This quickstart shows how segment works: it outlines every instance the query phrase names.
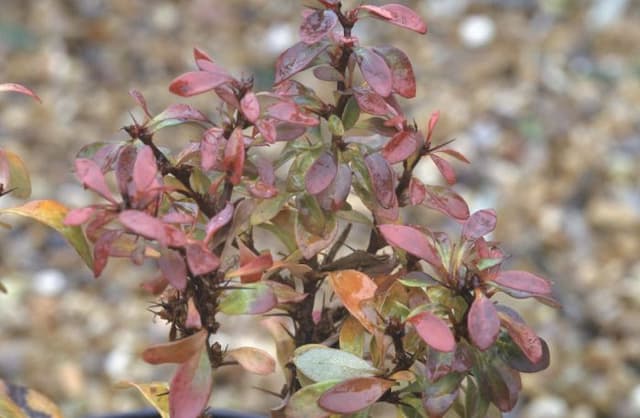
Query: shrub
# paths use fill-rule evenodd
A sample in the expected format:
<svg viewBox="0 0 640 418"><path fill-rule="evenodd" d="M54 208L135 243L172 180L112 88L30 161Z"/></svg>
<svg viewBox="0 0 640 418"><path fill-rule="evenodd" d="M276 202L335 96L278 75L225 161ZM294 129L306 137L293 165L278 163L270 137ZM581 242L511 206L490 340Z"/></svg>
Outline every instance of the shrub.
<svg viewBox="0 0 640 418"><path fill-rule="evenodd" d="M401 417L439 417L452 410L462 417L484 417L492 404L501 412L513 409L521 387L520 372L538 372L549 365L549 349L514 309L491 300L499 291L515 298L533 298L555 307L550 282L531 273L502 269L506 256L497 243L485 238L496 227L496 212L488 208L471 213L465 200L451 188L456 182L454 163L469 162L446 141L436 141L437 111L423 127L407 119L396 98L414 98L417 88L408 54L393 46L362 46L351 30L360 20L369 18L424 34L428 27L416 13L399 4L362 5L347 11L336 0L319 0L304 12L299 41L278 57L273 89L256 92L252 78L235 78L201 49L194 49L195 68L171 81L169 90L182 98L206 93L220 100L218 111L211 115L184 103L172 104L158 114L151 113L142 92L129 92L144 114L144 120L125 127L129 139L113 143L95 143L82 148L75 160L75 174L81 183L105 202L69 211L56 201L37 201L7 211L43 220L63 233L98 277L111 257L127 257L135 264L154 259L160 272L141 286L159 298L153 312L170 324L169 343L148 347L141 355L150 364L173 363L178 365L170 384L136 384L160 412L177 418L198 417L205 409L212 391L213 375L218 368L237 363L251 373L274 373L277 360L255 347L223 347L215 341L220 315L256 315L272 334L286 384L278 394L283 403L272 411L273 416L321 417L333 414L367 416L376 402L393 404ZM404 208L422 205L450 217L460 227L451 235L422 224L404 225ZM175 141L176 149L164 149L155 142L156 132L184 123L200 125L202 134L196 142ZM309 69L317 79L335 86L333 100L328 102L293 76ZM442 174L445 185L425 184L413 175L418 162L428 158ZM282 251L258 251L254 231L268 231ZM369 232L364 244L352 232L355 224ZM279 143L282 151L270 159L264 150Z"/></svg>

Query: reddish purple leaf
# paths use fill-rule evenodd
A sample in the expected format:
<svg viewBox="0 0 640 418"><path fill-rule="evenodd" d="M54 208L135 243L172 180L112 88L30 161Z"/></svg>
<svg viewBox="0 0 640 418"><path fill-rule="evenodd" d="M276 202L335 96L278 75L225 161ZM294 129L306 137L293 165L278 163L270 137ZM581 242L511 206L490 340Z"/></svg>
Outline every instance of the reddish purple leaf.
<svg viewBox="0 0 640 418"><path fill-rule="evenodd" d="M167 213L160 218L163 223L180 224L194 224L195 220L193 215L182 212L172 211Z"/></svg>
<svg viewBox="0 0 640 418"><path fill-rule="evenodd" d="M382 6L362 5L359 9L364 9L372 13L374 17L380 18L398 26L412 30L421 34L425 34L427 31L427 26L423 19L412 10L403 5L397 4L388 4Z"/></svg>
<svg viewBox="0 0 640 418"><path fill-rule="evenodd" d="M68 212L63 221L64 225L71 226L78 226L83 224L89 220L96 211L96 208L89 206L91 207L86 207L74 209Z"/></svg>
<svg viewBox="0 0 640 418"><path fill-rule="evenodd" d="M115 240L119 238L123 231L105 231L94 244L93 251L93 269L94 277L99 277L106 266L109 257L111 253L111 248Z"/></svg>
<svg viewBox="0 0 640 418"><path fill-rule="evenodd" d="M413 98L416 94L416 82L415 77L411 63L406 54L401 50L392 46L373 47L373 50L384 59L391 72L392 84L392 91L406 98Z"/></svg>
<svg viewBox="0 0 640 418"><path fill-rule="evenodd" d="M84 187L91 189L106 199L113 203L117 203L108 187L103 174L100 168L93 160L80 158L75 160L76 175Z"/></svg>
<svg viewBox="0 0 640 418"><path fill-rule="evenodd" d="M156 296L162 294L169 284L168 280L161 274L157 275L157 276L147 280L140 285L140 287L149 293Z"/></svg>
<svg viewBox="0 0 640 418"><path fill-rule="evenodd" d="M133 174L133 170L137 156L137 150L135 146L131 145L126 145L121 148L118 154L115 170L115 173L118 189L123 196L130 196L135 193L132 183Z"/></svg>
<svg viewBox="0 0 640 418"><path fill-rule="evenodd" d="M224 208L209 220L206 227L206 235L204 241L206 243L210 242L213 237L218 230L230 222L233 216L234 211L234 207L231 202L227 202Z"/></svg>
<svg viewBox="0 0 640 418"><path fill-rule="evenodd" d="M444 417L446 413L451 407L455 401L459 394L459 389L457 388L450 393L446 393L438 396L427 397L423 397L422 403L429 417Z"/></svg>
<svg viewBox="0 0 640 418"><path fill-rule="evenodd" d="M212 371L207 351L204 347L187 361L181 364L170 382L169 402L170 410L170 416L173 418L195 418L199 417L208 404L211 394L213 386Z"/></svg>
<svg viewBox="0 0 640 418"><path fill-rule="evenodd" d="M154 117L149 123L152 131L156 131L164 127L171 126L191 121L207 122L208 120L204 114L195 108L189 105L179 103L181 104L172 104L159 114Z"/></svg>
<svg viewBox="0 0 640 418"><path fill-rule="evenodd" d="M182 231L171 225L166 224L158 219L151 216L144 212L133 210L127 210L119 213L119 221L126 227L135 233L149 239L155 240L164 246L182 246L186 244L186 236Z"/></svg>
<svg viewBox="0 0 640 418"><path fill-rule="evenodd" d="M338 166L335 177L329 187L319 194L317 197L320 204L323 209L332 211L336 211L343 207L351 189L352 177L352 172L347 164L342 163Z"/></svg>
<svg viewBox="0 0 640 418"><path fill-rule="evenodd" d="M298 125L307 126L315 126L319 124L319 121L317 117L313 115L303 111L292 101L281 101L270 106L267 110L268 114L275 119Z"/></svg>
<svg viewBox="0 0 640 418"><path fill-rule="evenodd" d="M419 180L414 177L412 177L409 184L409 196L411 205L416 205L421 204L424 200L426 196L426 189L423 183Z"/></svg>
<svg viewBox="0 0 640 418"><path fill-rule="evenodd" d="M496 228L497 218L495 210L491 209L484 209L475 212L468 218L464 225L462 232L463 237L473 240L477 239L491 232Z"/></svg>
<svg viewBox="0 0 640 418"><path fill-rule="evenodd" d="M420 143L419 135L417 132L407 131L401 131L394 135L384 146L382 152L383 157L391 164L394 164L405 160L410 156L415 153Z"/></svg>
<svg viewBox="0 0 640 418"><path fill-rule="evenodd" d="M201 318L194 301L193 297L189 297L187 304L187 313L185 321L185 327L188 329L202 329L202 323Z"/></svg>
<svg viewBox="0 0 640 418"><path fill-rule="evenodd" d="M425 186L426 196L423 204L431 208L439 211L457 220L466 220L469 216L469 209L467 203L463 198L448 187L429 185L430 186Z"/></svg>
<svg viewBox="0 0 640 418"><path fill-rule="evenodd" d="M255 125L265 141L270 144L275 142L277 138L276 124L273 119L268 119L263 118L256 121Z"/></svg>
<svg viewBox="0 0 640 418"><path fill-rule="evenodd" d="M248 121L252 123L255 123L260 115L260 106L257 97L254 92L250 91L243 96L240 102L240 107L242 112Z"/></svg>
<svg viewBox="0 0 640 418"><path fill-rule="evenodd" d="M459 152L455 150L446 148L447 149L439 149L438 152L447 154L448 155L458 160L459 161L469 164L470 162L464 155Z"/></svg>
<svg viewBox="0 0 640 418"><path fill-rule="evenodd" d="M315 58L328 48L329 44L326 42L316 43L309 45L303 42L299 42L294 45L282 53L278 58L276 64L275 79L274 84L278 84L309 67Z"/></svg>
<svg viewBox="0 0 640 418"><path fill-rule="evenodd" d="M347 380L337 384L323 394L318 400L318 404L324 409L331 412L339 414L353 414L374 404L388 390L395 385L394 381L384 379L375 377L360 377Z"/></svg>
<svg viewBox="0 0 640 418"><path fill-rule="evenodd" d="M201 157L201 166L204 171L214 170L219 168L221 166L222 158L222 153L224 142L223 130L221 128L213 127L204 132L200 145Z"/></svg>
<svg viewBox="0 0 640 418"><path fill-rule="evenodd" d="M244 137L241 128L237 127L231 134L228 140L224 151L223 168L228 173L230 182L234 185L236 185L240 183L243 172L245 160L245 156Z"/></svg>
<svg viewBox="0 0 640 418"><path fill-rule="evenodd" d="M357 58L357 62L362 73L363 77L374 92L383 97L386 97L390 95L392 90L392 76L391 71L383 58L370 49L358 47L353 50Z"/></svg>
<svg viewBox="0 0 640 418"><path fill-rule="evenodd" d="M278 194L278 189L274 186L267 184L259 180L254 183L248 185L247 187L250 194L254 197L261 199L268 199L273 197Z"/></svg>
<svg viewBox="0 0 640 418"><path fill-rule="evenodd" d="M281 123L276 124L276 136L277 140L282 141L288 141L296 139L303 135L306 131L307 127L305 126L296 125L284 122L279 122Z"/></svg>
<svg viewBox="0 0 640 418"><path fill-rule="evenodd" d="M486 350L494 344L500 330L500 321L495 306L484 294L480 289L475 289L475 297L468 314L468 319L467 323L469 334L474 345L481 350Z"/></svg>
<svg viewBox="0 0 640 418"><path fill-rule="evenodd" d="M502 287L504 287L529 294L534 296L538 295L547 296L551 295L552 290L551 283L545 279L525 271L502 271L492 280Z"/></svg>
<svg viewBox="0 0 640 418"><path fill-rule="evenodd" d="M314 68L313 73L318 80L327 81L343 81L344 79L343 75L339 71L334 68L330 66L321 66Z"/></svg>
<svg viewBox="0 0 640 418"><path fill-rule="evenodd" d="M426 143L430 143L433 132L437 123L439 119L439 111L436 111L432 113L428 122L427 131L427 133L428 131Z"/></svg>
<svg viewBox="0 0 640 418"><path fill-rule="evenodd" d="M135 89L129 89L129 94L143 110L145 114L148 118L152 118L152 116L148 109L146 101L142 93L139 91Z"/></svg>
<svg viewBox="0 0 640 418"><path fill-rule="evenodd" d="M187 97L203 93L209 91L222 84L230 80L227 74L219 72L203 71L191 71L183 74L173 80L170 84L169 90L173 93L180 96Z"/></svg>
<svg viewBox="0 0 640 418"><path fill-rule="evenodd" d="M378 201L383 208L391 208L395 200L395 182L394 173L388 162L383 157L380 153L374 153L365 157L364 161L367 167L375 195Z"/></svg>
<svg viewBox="0 0 640 418"><path fill-rule="evenodd" d="M314 195L321 193L328 188L333 181L337 173L337 166L333 155L328 152L324 152L312 163L307 172L305 178L305 185L308 192Z"/></svg>
<svg viewBox="0 0 640 418"><path fill-rule="evenodd" d="M353 93L355 98L361 111L372 115L385 116L394 113L393 109L380 95L369 89L353 87Z"/></svg>
<svg viewBox="0 0 640 418"><path fill-rule="evenodd" d="M501 323L505 328L512 339L519 347L530 362L535 364L540 361L543 355L543 348L541 340L516 312L509 308L504 306L499 306L499 316Z"/></svg>
<svg viewBox="0 0 640 418"><path fill-rule="evenodd" d="M33 91L26 87L20 84L14 83L2 83L0 86L0 92L4 92L6 91L10 92L14 92L22 94L27 95L35 99L39 102L42 102L38 95L36 95Z"/></svg>
<svg viewBox="0 0 640 418"><path fill-rule="evenodd" d="M456 344L453 334L447 323L437 316L428 311L424 311L410 318L408 321L413 324L421 338L430 346L435 349L442 352L451 352L455 350Z"/></svg>
<svg viewBox="0 0 640 418"><path fill-rule="evenodd" d="M203 60L211 62L214 62L210 55L201 49L197 47L193 47L193 52L194 60L196 61Z"/></svg>
<svg viewBox="0 0 640 418"><path fill-rule="evenodd" d="M158 264L161 271L164 276L171 284L175 288L182 291L186 288L187 278L187 268L183 257L176 251L166 248L158 259Z"/></svg>
<svg viewBox="0 0 640 418"><path fill-rule="evenodd" d="M158 169L156 159L150 146L144 145L138 152L133 169L133 181L137 192L144 192L152 185L158 173Z"/></svg>
<svg viewBox="0 0 640 418"><path fill-rule="evenodd" d="M187 361L196 354L200 352L206 343L207 337L207 333L204 329L194 334L178 340L156 345L149 347L143 351L142 356L143 360L148 363L153 365L171 363L183 363Z"/></svg>
<svg viewBox="0 0 640 418"><path fill-rule="evenodd" d="M313 44L315 43L327 35L335 26L338 22L338 18L336 14L333 10L326 10L318 9L306 16L300 28L300 39L307 44Z"/></svg>
<svg viewBox="0 0 640 418"><path fill-rule="evenodd" d="M437 254L435 249L425 234L418 230L410 226L390 224L379 225L379 229L386 241L393 246L397 247L417 257L426 261L435 267L440 268L442 264Z"/></svg>
<svg viewBox="0 0 640 418"><path fill-rule="evenodd" d="M449 162L444 159L433 154L430 154L431 159L435 164L441 174L449 185L452 185L456 183L456 176L455 171Z"/></svg>
<svg viewBox="0 0 640 418"><path fill-rule="evenodd" d="M201 242L189 243L186 247L185 246L187 263L190 271L195 275L201 275L209 273L217 269L220 265L220 259L207 248L204 243Z"/></svg>

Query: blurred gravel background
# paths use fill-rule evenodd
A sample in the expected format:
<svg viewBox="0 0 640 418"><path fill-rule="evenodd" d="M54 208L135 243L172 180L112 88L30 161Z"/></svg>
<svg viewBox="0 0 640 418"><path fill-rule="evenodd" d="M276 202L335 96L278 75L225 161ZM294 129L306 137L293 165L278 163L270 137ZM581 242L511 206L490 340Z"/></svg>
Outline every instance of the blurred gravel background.
<svg viewBox="0 0 640 418"><path fill-rule="evenodd" d="M429 23L429 35L421 37L375 20L359 26L362 44L394 43L410 55L419 80L418 99L408 102L409 112L422 125L434 109L442 112L436 136L442 140L457 138L455 146L466 153L473 165L461 168L458 189L474 209L497 206L500 224L495 236L512 255L511 267L529 269L553 279L564 309L557 311L520 301L513 302L552 346L552 366L542 374L524 376L524 398L510 417L631 418L640 416L640 83L640 2L631 0L432 0L402 2L417 8ZM176 75L192 69L191 48L199 45L235 74L255 74L259 88L268 88L273 76L273 64L278 53L296 41L301 8L300 1L233 0L1 0L0 5L0 81L24 82L43 98L42 106L16 95L3 95L0 102L0 145L23 155L32 172L35 198L55 198L75 207L91 199L76 183L70 169L76 150L90 142L120 138L134 104L126 92L133 86L144 93L154 112L177 100L166 89ZM123 379L139 380L167 379L172 369L148 366L136 357L149 342L164 341L167 331L146 309L151 301L137 287L150 271L131 270L127 264L112 263L97 282L58 236L37 225L11 218L14 230L0 230L0 277L10 293L0 296L0 378L29 385L51 396L71 418L90 413L132 410L142 405L134 392L113 389L113 383ZM280 380L255 381L232 368L218 376L212 404L244 410L264 411L275 401L250 387L263 385L279 391ZM221 336L224 343L270 346L265 334L247 335L248 320L239 318ZM195 138L189 130L177 130L166 142ZM207 111L216 105L200 98L191 101ZM421 169L423 178L438 180L431 167ZM430 211L412 215L440 221ZM2 207L20 203L10 198L1 199Z"/></svg>

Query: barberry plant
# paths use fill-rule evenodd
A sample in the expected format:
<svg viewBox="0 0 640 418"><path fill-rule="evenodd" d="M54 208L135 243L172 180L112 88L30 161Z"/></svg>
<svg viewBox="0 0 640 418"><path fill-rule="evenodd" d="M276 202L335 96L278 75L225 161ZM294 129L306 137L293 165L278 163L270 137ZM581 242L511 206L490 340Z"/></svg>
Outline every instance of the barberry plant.
<svg viewBox="0 0 640 418"><path fill-rule="evenodd" d="M221 315L257 315L275 339L278 360L287 382L275 393L283 402L271 412L273 417L369 416L375 403L394 404L400 417L440 417L452 412L461 417L485 417L490 409L507 412L515 406L521 387L520 373L541 371L549 365L549 349L514 309L491 300L497 292L517 298L533 298L556 307L550 282L529 272L502 269L506 254L488 236L496 226L496 211L487 208L471 213L465 200L451 188L456 182L454 163L469 163L449 142L436 140L437 111L421 126L407 119L396 97L414 98L417 86L409 56L396 46L363 46L352 30L361 19L373 19L425 35L428 26L414 11L400 4L362 5L346 11L338 0L317 0L303 12L298 42L278 56L272 90L256 91L252 78L236 78L201 49L194 49L195 68L171 81L169 90L180 97L206 94L220 103L213 115L181 102L154 115L141 92L130 92L145 118L124 128L129 138L119 142L88 144L75 159L75 173L80 182L105 202L64 212L64 230L77 248L97 278L111 257L126 257L136 264L154 259L159 273L141 285L159 298L153 312L170 324L169 343L149 347L141 356L151 364L174 363L178 366L169 384L135 384L165 417L196 418L204 412L213 391L213 376L219 368L237 364L252 373L269 374L276 370L276 359L256 347L223 347L216 340ZM405 225L406 207L423 206L448 216L460 227L453 235L434 230L425 224ZM156 132L187 123L202 127L197 141L173 141L171 149L158 146ZM425 184L413 175L417 165L426 158L441 172L445 185ZM311 88L293 77L306 70L334 89L331 101L325 101ZM269 233L278 250L265 249L255 235ZM353 233L354 225L367 231L368 239ZM263 152L270 147L280 147L276 156ZM27 204L30 216L43 210Z"/></svg>

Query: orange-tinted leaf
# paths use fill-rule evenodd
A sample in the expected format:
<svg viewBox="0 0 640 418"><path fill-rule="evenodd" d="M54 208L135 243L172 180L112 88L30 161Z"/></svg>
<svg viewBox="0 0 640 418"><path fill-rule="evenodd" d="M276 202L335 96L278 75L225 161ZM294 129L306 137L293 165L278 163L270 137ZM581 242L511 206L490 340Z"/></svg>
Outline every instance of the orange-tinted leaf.
<svg viewBox="0 0 640 418"><path fill-rule="evenodd" d="M426 196L423 204L431 208L439 211L457 220L466 220L469 216L469 209L465 200L459 195L448 187L441 186L429 185L430 186L425 186Z"/></svg>
<svg viewBox="0 0 640 418"><path fill-rule="evenodd" d="M526 271L502 271L492 280L502 287L525 293L533 296L540 295L550 295L553 290L549 281Z"/></svg>
<svg viewBox="0 0 640 418"><path fill-rule="evenodd" d="M223 167L230 175L229 179L232 184L236 185L241 181L245 160L245 156L244 137L240 128L236 128L231 134L226 144L224 152Z"/></svg>
<svg viewBox="0 0 640 418"><path fill-rule="evenodd" d="M354 354L360 357L364 355L365 330L358 320L352 316L348 316L344 321L340 329L339 340L339 346L341 350Z"/></svg>
<svg viewBox="0 0 640 418"><path fill-rule="evenodd" d="M173 93L180 96L187 97L203 93L213 89L230 80L227 74L221 72L203 71L194 71L185 73L176 78L170 83L169 90Z"/></svg>
<svg viewBox="0 0 640 418"><path fill-rule="evenodd" d="M374 298L377 287L374 281L364 273L354 270L343 270L329 273L329 281L334 291L343 303L345 307L368 331L373 333L375 330L375 326L363 311L361 305L363 301Z"/></svg>
<svg viewBox="0 0 640 418"><path fill-rule="evenodd" d="M383 157L391 164L394 164L405 160L410 156L415 153L420 143L418 135L416 132L406 131L401 131L394 135L384 146L382 152Z"/></svg>
<svg viewBox="0 0 640 418"><path fill-rule="evenodd" d="M168 280L161 274L147 280L141 284L141 288L153 295L160 295L166 288L169 284Z"/></svg>
<svg viewBox="0 0 640 418"><path fill-rule="evenodd" d="M175 288L179 290L183 290L186 288L187 278L187 268L184 260L182 256L179 252L169 249L163 249L162 253L158 260L158 265L163 275L171 284Z"/></svg>
<svg viewBox="0 0 640 418"><path fill-rule="evenodd" d="M93 160L80 158L75 160L76 175L83 186L92 190L99 194L106 199L113 203L117 203L108 187L103 174L99 166Z"/></svg>
<svg viewBox="0 0 640 418"><path fill-rule="evenodd" d="M430 346L439 351L446 352L452 352L456 346L454 337L452 332L448 325L445 321L428 311L424 311L412 317L408 321L413 324L420 337Z"/></svg>
<svg viewBox="0 0 640 418"><path fill-rule="evenodd" d="M434 154L430 154L431 159L435 164L441 174L449 185L452 185L456 183L456 176L455 171L449 162L442 158Z"/></svg>
<svg viewBox="0 0 640 418"><path fill-rule="evenodd" d="M392 90L392 76L391 71L383 58L368 48L356 47L354 50L359 67L365 80L373 91L382 97L386 97L390 95Z"/></svg>
<svg viewBox="0 0 640 418"><path fill-rule="evenodd" d="M327 391L319 398L318 403L321 407L329 411L340 414L353 414L373 404L388 390L396 383L389 380L373 377L362 377L345 381L337 384Z"/></svg>
<svg viewBox="0 0 640 418"><path fill-rule="evenodd" d="M319 9L306 16L306 17L300 27L300 39L307 44L312 44L320 40L328 34L338 22L338 18L336 14L333 10L325 10Z"/></svg>
<svg viewBox="0 0 640 418"><path fill-rule="evenodd" d="M207 405L212 391L213 384L212 371L207 352L203 346L201 350L196 353L187 361L181 364L172 379L170 385L169 399L170 409L170 416L173 418L195 418L199 416Z"/></svg>
<svg viewBox="0 0 640 418"><path fill-rule="evenodd" d="M0 214L9 213L33 219L54 229L62 235L81 257L88 267L92 270L93 262L91 252L87 241L80 227L65 225L64 221L69 211L66 207L58 202L51 200L35 200L18 207L1 209Z"/></svg>
<svg viewBox="0 0 640 418"><path fill-rule="evenodd" d="M231 271L226 274L226 277L239 277L243 278L243 283L246 283L260 280L262 273L266 272L273 264L273 258L270 252L266 251L260 255L241 265L238 269Z"/></svg>
<svg viewBox="0 0 640 418"><path fill-rule="evenodd" d="M41 100L33 91L26 87L20 84L14 83L2 83L0 86L0 92L15 92L33 97L35 99L39 102L41 102Z"/></svg>
<svg viewBox="0 0 640 418"><path fill-rule="evenodd" d="M386 241L390 244L426 261L435 267L439 267L442 265L433 246L425 234L418 230L410 226L390 224L380 225L379 229Z"/></svg>
<svg viewBox="0 0 640 418"><path fill-rule="evenodd" d="M374 153L365 157L364 161L366 165L374 192L379 203L384 208L388 208L392 207L395 200L395 183L394 172L385 158L379 153Z"/></svg>
<svg viewBox="0 0 640 418"><path fill-rule="evenodd" d="M220 264L220 259L206 247L205 243L199 242L190 243L185 247L187 263L190 271L195 275L201 275L209 273L217 269Z"/></svg>
<svg viewBox="0 0 640 418"><path fill-rule="evenodd" d="M316 43L309 45L304 42L299 42L294 45L282 53L277 59L274 84L278 84L291 77L301 71L309 67L313 60L325 50L330 45L326 42Z"/></svg>
<svg viewBox="0 0 640 418"><path fill-rule="evenodd" d="M255 123L260 115L260 106L257 98L254 92L250 91L243 96L240 102L240 107L242 112L248 121Z"/></svg>
<svg viewBox="0 0 640 418"><path fill-rule="evenodd" d="M285 101L280 101L268 107L267 111L270 116L275 119L297 125L308 126L315 126L319 124L319 121L317 117L309 113L305 112L293 102L287 100Z"/></svg>
<svg viewBox="0 0 640 418"><path fill-rule="evenodd" d="M205 347L207 336L207 330L202 330L190 336L179 340L178 340L149 347L142 352L142 357L145 362L152 364L177 363L183 363L187 361Z"/></svg>
<svg viewBox="0 0 640 418"><path fill-rule="evenodd" d="M474 212L465 223L461 234L466 238L473 240L477 239L491 232L495 229L497 221L497 216L495 210L491 209L485 209Z"/></svg>
<svg viewBox="0 0 640 418"><path fill-rule="evenodd" d="M481 350L486 350L494 344L500 330L500 321L495 306L484 294L480 289L475 289L475 298L469 311L467 324L470 337L474 345Z"/></svg>
<svg viewBox="0 0 640 418"><path fill-rule="evenodd" d="M328 152L323 152L313 163L309 168L305 176L305 185L308 192L314 195L318 194L327 189L337 175L337 166L333 155Z"/></svg>
<svg viewBox="0 0 640 418"><path fill-rule="evenodd" d="M382 46L373 48L374 51L384 59L391 72L392 82L392 91L406 98L413 98L416 94L416 82L412 66L410 61L406 54L401 50L392 46Z"/></svg>
<svg viewBox="0 0 640 418"><path fill-rule="evenodd" d="M267 375L273 373L275 370L275 361L271 355L265 351L254 347L240 347L228 351L226 356L229 356L236 360L244 369L250 372L261 375Z"/></svg>

